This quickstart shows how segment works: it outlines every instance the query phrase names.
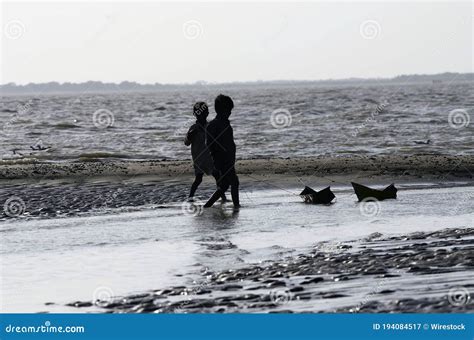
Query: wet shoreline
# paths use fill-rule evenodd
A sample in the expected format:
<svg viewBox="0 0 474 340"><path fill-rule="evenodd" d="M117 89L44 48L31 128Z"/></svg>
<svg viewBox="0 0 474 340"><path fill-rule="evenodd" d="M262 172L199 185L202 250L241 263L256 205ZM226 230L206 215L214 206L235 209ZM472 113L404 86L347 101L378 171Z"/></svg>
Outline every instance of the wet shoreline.
<svg viewBox="0 0 474 340"><path fill-rule="evenodd" d="M80 308L83 313L91 307L105 313L260 313L264 312L289 313L339 312L358 313L394 312L409 313L413 312L434 313L466 313L474 311L472 300L474 273L474 228L466 228L453 228L430 232L418 232L400 236L387 237L378 233L374 233L361 240L333 244L325 242L315 245L310 252L235 269L213 272L203 267L201 271L201 280L196 280L186 286L167 287L122 297L107 296L101 300L70 302L68 306Z"/></svg>
<svg viewBox="0 0 474 340"><path fill-rule="evenodd" d="M6 182L0 189L0 202L11 202L14 211L4 210L0 215L0 220L89 216L125 212L143 208L152 209L166 208L171 204L185 204L193 177L184 175L175 178L154 176L131 176L102 178L45 180L35 181L27 183L21 182ZM355 178L348 175L316 176L301 176L294 174L285 174L268 176L239 174L241 199L246 204L253 204L249 198L254 192L262 190L279 190L284 196L293 195L296 201L301 201L297 194L303 189L302 184L323 188L329 185L337 190L353 192L349 182ZM420 178L413 176L380 176L364 172L357 174L356 180L365 184L370 184L377 188L394 182L399 190L437 188L454 186L459 187L472 185L472 179L466 176L459 177L451 174L435 176L424 176ZM212 177L206 177L197 192L197 200L201 203L211 196L216 187Z"/></svg>

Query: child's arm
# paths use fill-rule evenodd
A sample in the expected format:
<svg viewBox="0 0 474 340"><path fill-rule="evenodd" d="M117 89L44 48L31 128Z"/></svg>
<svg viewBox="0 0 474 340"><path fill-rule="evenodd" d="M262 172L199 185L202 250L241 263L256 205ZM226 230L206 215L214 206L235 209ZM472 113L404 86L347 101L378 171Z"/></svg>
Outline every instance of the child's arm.
<svg viewBox="0 0 474 340"><path fill-rule="evenodd" d="M184 144L187 146L191 145L192 143L192 139L194 130L194 126L195 125L191 126L186 135L184 140Z"/></svg>

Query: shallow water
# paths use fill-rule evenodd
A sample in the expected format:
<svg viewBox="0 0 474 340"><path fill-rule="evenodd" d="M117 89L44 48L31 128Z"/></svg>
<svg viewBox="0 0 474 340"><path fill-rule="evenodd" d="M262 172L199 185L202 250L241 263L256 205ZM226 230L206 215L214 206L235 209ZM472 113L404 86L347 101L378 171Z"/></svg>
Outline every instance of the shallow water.
<svg viewBox="0 0 474 340"><path fill-rule="evenodd" d="M367 209L364 216L351 189L347 187L335 187L337 202L330 206L304 205L299 198L281 190L265 190L246 192L242 198L243 208L237 212L232 209L232 205L218 206L201 212L200 206L187 210L180 204L169 204L164 207L146 206L137 211L88 217L19 220L14 218L1 224L2 312L81 311L63 305L74 300L91 300L99 294L121 295L189 283L194 278L198 279L203 268L216 271L279 258L303 252L316 243L323 241L335 242L359 239L375 232L387 235L436 230L451 227L474 227L474 186L427 187L422 189L406 184L399 192L399 199L380 202L377 215L368 215L373 209ZM361 288L354 287L347 304L357 304ZM396 280L406 280L407 291L420 278L405 276ZM464 282L462 278L446 275L446 281ZM304 306L296 306L295 310L304 310ZM46 306L46 301L56 304Z"/></svg>
<svg viewBox="0 0 474 340"><path fill-rule="evenodd" d="M472 83L453 83L398 85L380 84L353 86L324 86L308 85L282 86L223 86L218 90L232 96L236 103L232 119L239 158L266 157L293 157L344 154L412 154L417 153L472 154L474 93ZM151 93L82 94L62 95L2 96L0 103L0 157L6 160L28 158L57 161L107 157L135 159L190 159L190 150L183 145L184 134L194 121L191 110L194 102L204 100L211 104L218 88L204 88ZM449 113L456 109L467 110L458 123L460 128L455 129L449 123ZM45 150L31 150L42 146ZM211 119L215 114L211 106Z"/></svg>

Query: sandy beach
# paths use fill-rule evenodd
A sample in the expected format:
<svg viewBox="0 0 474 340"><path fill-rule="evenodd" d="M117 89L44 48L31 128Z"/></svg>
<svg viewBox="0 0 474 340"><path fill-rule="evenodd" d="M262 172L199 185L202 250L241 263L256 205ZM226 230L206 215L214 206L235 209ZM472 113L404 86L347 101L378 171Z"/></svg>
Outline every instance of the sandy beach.
<svg viewBox="0 0 474 340"><path fill-rule="evenodd" d="M470 177L474 171L474 156L470 155L453 156L449 155L404 155L382 156L372 155L362 156L352 155L350 156L327 156L296 158L266 158L238 160L236 166L240 174L269 176L281 174L295 174L307 176L316 176L324 174L351 175L360 172L366 172L370 175L413 176L420 178L448 175L466 176ZM7 160L0 163L0 179L45 179L70 177L123 176L151 175L158 176L172 176L191 175L193 170L191 161L130 161L90 159L86 162L64 162L60 163L25 160L24 162Z"/></svg>

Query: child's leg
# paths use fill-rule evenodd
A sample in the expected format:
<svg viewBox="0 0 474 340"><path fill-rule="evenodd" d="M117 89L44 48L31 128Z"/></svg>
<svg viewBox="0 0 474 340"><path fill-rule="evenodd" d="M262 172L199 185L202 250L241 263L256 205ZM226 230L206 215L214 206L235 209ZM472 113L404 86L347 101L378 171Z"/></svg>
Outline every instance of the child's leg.
<svg viewBox="0 0 474 340"><path fill-rule="evenodd" d="M194 181L191 187L191 188L190 192L189 197L194 197L194 195L198 187L202 182L203 176L203 174L196 174L195 180Z"/></svg>
<svg viewBox="0 0 474 340"><path fill-rule="evenodd" d="M226 176L223 176L219 178L218 184L218 188L204 206L206 208L210 207L223 195L225 195L225 191L229 188L229 184L226 178Z"/></svg>
<svg viewBox="0 0 474 340"><path fill-rule="evenodd" d="M215 179L216 183L216 185L219 189L219 173L216 171L215 170L212 174ZM227 201L227 199L224 192L223 191L221 196L220 196L222 200L223 201Z"/></svg>
<svg viewBox="0 0 474 340"><path fill-rule="evenodd" d="M231 194L234 207L240 207L239 194L239 182L238 177L235 172L235 169L231 175L231 181L230 179L231 187Z"/></svg>
<svg viewBox="0 0 474 340"><path fill-rule="evenodd" d="M224 191L223 190L219 188L214 193L204 206L204 208L212 207L212 206L224 193Z"/></svg>

